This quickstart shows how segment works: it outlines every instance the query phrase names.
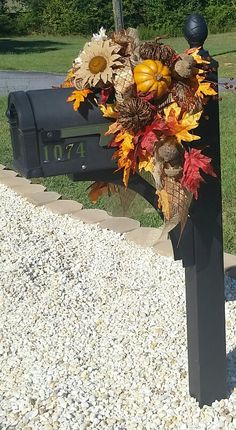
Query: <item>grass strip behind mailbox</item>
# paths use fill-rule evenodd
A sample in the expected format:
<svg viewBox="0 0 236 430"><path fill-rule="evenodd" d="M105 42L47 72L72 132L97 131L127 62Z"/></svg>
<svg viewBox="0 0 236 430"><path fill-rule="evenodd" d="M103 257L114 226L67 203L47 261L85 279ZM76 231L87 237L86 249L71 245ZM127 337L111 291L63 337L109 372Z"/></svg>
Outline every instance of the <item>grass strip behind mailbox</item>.
<svg viewBox="0 0 236 430"><path fill-rule="evenodd" d="M10 93L7 114L10 123L15 169L27 178L68 174L76 181L95 180L99 188L99 181L123 185L139 193L160 212L169 229L174 251L175 259L182 259L186 275L186 298L190 394L196 398L201 406L226 397L226 366L222 223L218 102L215 97L208 100L209 96L216 94L217 80L217 65L203 48L207 33L207 27L202 15L193 14L186 20L184 32L191 48L180 56L172 48L161 44L157 40L139 45L132 29L120 31L112 35L113 42L109 42L103 28L85 47L83 52L75 61L63 85L66 88ZM155 179L156 188L141 177L139 171L143 169L151 171ZM66 100L74 102L74 111L71 104ZM98 51L94 54L93 44ZM165 185L171 183L171 190Z"/></svg>

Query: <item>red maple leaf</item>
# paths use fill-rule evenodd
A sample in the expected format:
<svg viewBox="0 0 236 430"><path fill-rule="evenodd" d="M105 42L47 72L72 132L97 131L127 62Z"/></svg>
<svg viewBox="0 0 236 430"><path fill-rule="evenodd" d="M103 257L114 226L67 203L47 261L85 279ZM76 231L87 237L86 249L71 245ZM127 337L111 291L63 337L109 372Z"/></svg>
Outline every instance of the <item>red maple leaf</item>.
<svg viewBox="0 0 236 430"><path fill-rule="evenodd" d="M199 150L192 148L189 152L185 150L184 158L185 158L183 170L183 176L181 181L181 185L193 194L196 200L198 197L198 189L200 186L201 182L204 182L204 180L200 173L200 169L205 173L214 177L217 177L211 165L211 158L208 157L202 154L201 150Z"/></svg>
<svg viewBox="0 0 236 430"><path fill-rule="evenodd" d="M101 98L100 103L102 104L106 104L107 101L110 96L112 91L112 87L104 89L101 90Z"/></svg>
<svg viewBox="0 0 236 430"><path fill-rule="evenodd" d="M168 128L164 120L158 115L157 115L154 121L143 130L138 133L137 137L141 137L141 148L146 150L151 154L153 154L155 142L157 141L164 132L168 130Z"/></svg>
<svg viewBox="0 0 236 430"><path fill-rule="evenodd" d="M144 94L140 92L138 92L138 96L144 101L148 102L154 99L156 95L156 91L152 91L152 92Z"/></svg>

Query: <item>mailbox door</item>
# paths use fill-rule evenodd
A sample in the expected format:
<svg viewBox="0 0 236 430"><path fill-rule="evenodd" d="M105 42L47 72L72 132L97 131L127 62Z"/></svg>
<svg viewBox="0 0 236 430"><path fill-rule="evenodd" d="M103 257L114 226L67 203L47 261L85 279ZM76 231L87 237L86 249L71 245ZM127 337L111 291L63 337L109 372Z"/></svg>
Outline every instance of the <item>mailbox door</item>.
<svg viewBox="0 0 236 430"><path fill-rule="evenodd" d="M99 171L116 170L117 164L112 158L115 149L106 146L113 137L103 135L112 121L107 118L103 117L99 107L92 97L84 102L79 111L74 111L71 103L67 103L67 99L73 89L64 89L63 88L10 93L9 104L7 115L10 123L14 156L14 168L28 178L33 177L80 173L82 175L85 171L91 173Z"/></svg>
<svg viewBox="0 0 236 430"><path fill-rule="evenodd" d="M90 172L90 173L101 170L108 170L116 168L116 163L111 159L115 149L106 147L112 137L111 136L105 137L104 134L111 122L108 118L104 118L93 96L83 102L79 111L74 111L72 104L67 102L67 98L71 94L72 88L66 89L57 89L33 91L27 92L36 120L37 131L39 139L40 164L41 164L44 176L50 176L54 175Z"/></svg>

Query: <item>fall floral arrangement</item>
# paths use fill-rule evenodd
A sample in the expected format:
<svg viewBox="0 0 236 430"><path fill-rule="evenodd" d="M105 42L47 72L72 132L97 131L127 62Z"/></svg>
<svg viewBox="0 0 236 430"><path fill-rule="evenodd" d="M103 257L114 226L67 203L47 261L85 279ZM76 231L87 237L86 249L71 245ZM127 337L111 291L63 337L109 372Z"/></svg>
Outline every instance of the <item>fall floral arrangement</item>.
<svg viewBox="0 0 236 430"><path fill-rule="evenodd" d="M214 85L207 80L209 62L199 55L199 49L190 49L179 55L169 46L160 42L160 38L140 44L136 29L125 29L107 36L103 27L98 34L94 34L90 42L86 43L82 51L74 61L62 87L76 87L67 101L72 102L76 111L89 94L94 94L104 116L111 118L111 124L105 134L111 136L110 146L116 148L113 157L118 161L118 170L123 169L123 181L126 188L132 172L150 171L154 178L159 207L162 211L166 221L180 222L183 228L186 221L189 207L192 197L198 199L198 190L203 180L201 171L215 177L210 158L203 154L201 150L191 147L191 142L201 139L194 132L203 113L203 108L210 96L216 96ZM95 183L90 191L93 201L104 191L104 185Z"/></svg>

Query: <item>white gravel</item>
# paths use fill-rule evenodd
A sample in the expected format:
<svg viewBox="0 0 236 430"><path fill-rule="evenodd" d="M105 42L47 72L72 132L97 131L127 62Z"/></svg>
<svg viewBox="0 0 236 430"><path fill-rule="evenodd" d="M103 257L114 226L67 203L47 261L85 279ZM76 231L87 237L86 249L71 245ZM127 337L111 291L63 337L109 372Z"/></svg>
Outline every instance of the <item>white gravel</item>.
<svg viewBox="0 0 236 430"><path fill-rule="evenodd" d="M4 186L0 186L0 287L0 430L165 430L169 429L188 430L236 429L236 351L236 283L229 278L226 282L227 303L226 307L227 342L230 394L228 399L200 409L197 403L188 393L184 273L180 262L174 262L169 258L159 257L150 249L143 249L127 242L121 235L84 224L67 216L63 217L55 215L43 208L35 208Z"/></svg>

